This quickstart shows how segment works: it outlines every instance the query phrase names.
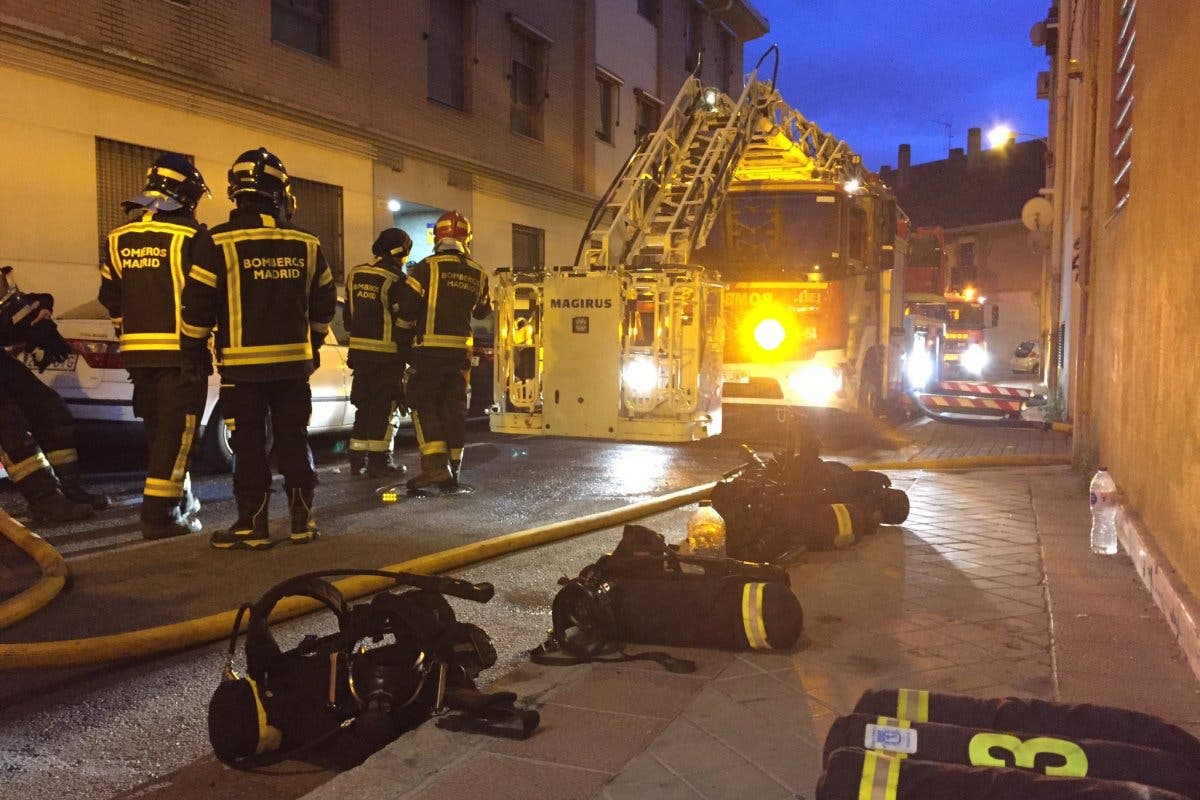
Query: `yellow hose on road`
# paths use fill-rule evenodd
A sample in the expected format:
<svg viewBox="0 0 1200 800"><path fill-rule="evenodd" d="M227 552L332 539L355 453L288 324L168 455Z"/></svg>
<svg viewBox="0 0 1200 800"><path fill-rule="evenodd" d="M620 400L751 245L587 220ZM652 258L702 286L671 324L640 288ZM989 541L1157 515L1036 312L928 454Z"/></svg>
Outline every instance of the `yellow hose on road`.
<svg viewBox="0 0 1200 800"><path fill-rule="evenodd" d="M230 635L236 612L231 610L195 619L130 632L70 640L30 643L0 644L0 670L79 667L142 658L185 649L224 639ZM380 569L430 574L451 571L488 559L621 524L708 497L716 482L710 482L611 510L512 533L405 561ZM855 470L921 470L1060 465L1070 463L1069 456L1030 455L957 458L924 461L867 463L852 465ZM355 576L334 582L348 600L390 588L393 584L388 579L369 576ZM290 597L277 605L270 619L277 622L317 610L322 606L309 598Z"/></svg>
<svg viewBox="0 0 1200 800"><path fill-rule="evenodd" d="M31 615L52 601L65 587L69 572L66 562L54 548L41 537L29 530L0 508L0 533L36 562L41 571L41 576L32 586L12 597L0 602L0 629L5 628Z"/></svg>

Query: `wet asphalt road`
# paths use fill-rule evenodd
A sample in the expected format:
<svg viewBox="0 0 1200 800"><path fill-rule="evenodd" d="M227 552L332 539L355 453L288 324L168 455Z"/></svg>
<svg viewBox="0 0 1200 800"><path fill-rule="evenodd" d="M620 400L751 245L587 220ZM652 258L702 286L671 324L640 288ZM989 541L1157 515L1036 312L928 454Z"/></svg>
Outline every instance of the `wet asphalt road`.
<svg viewBox="0 0 1200 800"><path fill-rule="evenodd" d="M376 498L377 482L347 475L337 439L314 441L321 478L316 504L323 538L306 547L285 544L266 552L213 552L202 535L149 544L141 541L135 521L140 484L140 446L135 442L97 443L83 454L97 484L112 493L119 506L85 524L38 530L67 557L75 580L69 590L33 617L0 633L3 642L57 640L133 630L232 609L290 575L314 569L377 567L505 533L584 515L715 479L745 459L738 445L745 441L765 451L777 447L783 432L770 416L731 420L725 436L688 445L655 445L492 435L483 423L472 426L463 477L477 488L471 495L409 499L388 506ZM329 776L306 768L267 780L222 770L211 761L203 711L223 663L222 645L213 645L145 663L83 670L5 673L0 686L0 799L139 797L296 797ZM455 601L461 615L484 626L496 641L501 661L489 674L500 676L543 638L557 577L576 572L615 543L617 531L607 531L472 567L463 576L496 583L498 596L484 607ZM827 455L867 459L897 455L855 422L836 417L816 422ZM228 475L194 475L207 529L228 524L233 515ZM24 560L0 548L0 597L19 590L32 574ZM672 537L681 534L687 509L662 514L651 523ZM308 618L283 625L278 636L284 646L323 622ZM414 469L417 459L411 433L400 433L400 459ZM285 536L283 498L277 491L272 515L276 537ZM22 505L9 487L0 488L0 505L19 514Z"/></svg>

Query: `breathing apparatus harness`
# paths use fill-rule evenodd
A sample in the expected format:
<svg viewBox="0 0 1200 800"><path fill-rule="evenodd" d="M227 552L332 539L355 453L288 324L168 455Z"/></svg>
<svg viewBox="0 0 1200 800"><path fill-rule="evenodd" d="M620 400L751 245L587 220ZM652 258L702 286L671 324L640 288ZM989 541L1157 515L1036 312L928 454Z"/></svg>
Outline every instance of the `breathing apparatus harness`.
<svg viewBox="0 0 1200 800"><path fill-rule="evenodd" d="M538 712L514 707L516 695L508 692L482 693L475 688L475 677L496 662L497 654L487 633L476 625L458 621L445 595L485 604L495 592L490 583L473 584L459 579L379 570L339 570L301 574L272 587L256 602L243 604L236 615L222 676L209 705L208 728L213 750L222 762L238 768L257 767L321 750L321 757L340 766L351 766L432 716L450 713L440 721L442 727L524 739L538 726ZM325 635L308 634L291 650L283 650L270 632L269 617L279 601L291 596L309 597L333 613L338 631ZM328 577L347 575L379 576L393 579L402 591L380 592L370 601L351 606ZM236 646L242 619L247 616L244 675L234 670Z"/></svg>

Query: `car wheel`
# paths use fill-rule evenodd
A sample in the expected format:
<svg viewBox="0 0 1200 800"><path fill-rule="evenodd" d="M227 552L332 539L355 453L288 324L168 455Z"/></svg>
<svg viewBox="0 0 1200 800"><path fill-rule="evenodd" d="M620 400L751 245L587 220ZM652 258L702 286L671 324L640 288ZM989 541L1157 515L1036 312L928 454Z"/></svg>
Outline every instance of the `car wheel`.
<svg viewBox="0 0 1200 800"><path fill-rule="evenodd" d="M234 465L234 454L231 441L231 432L218 408L213 411L205 430L202 445L202 456L206 464L213 470L220 473L229 473L233 471ZM273 446L273 435L268 417L266 437L267 451L270 452Z"/></svg>

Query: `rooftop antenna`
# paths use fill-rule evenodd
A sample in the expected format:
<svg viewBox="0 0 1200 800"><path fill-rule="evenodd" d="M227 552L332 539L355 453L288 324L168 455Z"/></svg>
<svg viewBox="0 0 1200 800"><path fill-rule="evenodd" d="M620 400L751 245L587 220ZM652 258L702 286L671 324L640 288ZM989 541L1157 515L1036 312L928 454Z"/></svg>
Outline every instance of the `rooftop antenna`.
<svg viewBox="0 0 1200 800"><path fill-rule="evenodd" d="M934 124L945 127L947 138L947 153L952 146L952 124L949 122L933 120Z"/></svg>

